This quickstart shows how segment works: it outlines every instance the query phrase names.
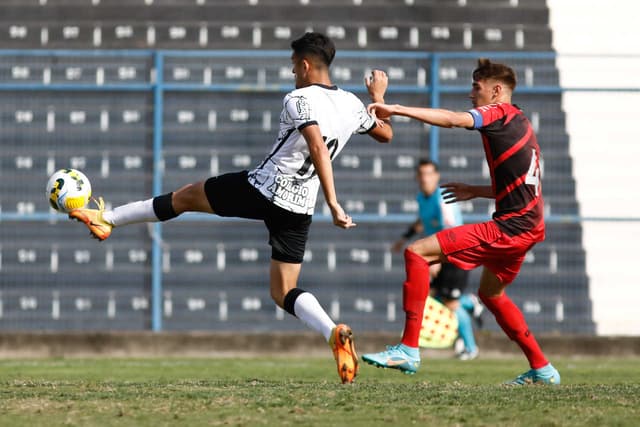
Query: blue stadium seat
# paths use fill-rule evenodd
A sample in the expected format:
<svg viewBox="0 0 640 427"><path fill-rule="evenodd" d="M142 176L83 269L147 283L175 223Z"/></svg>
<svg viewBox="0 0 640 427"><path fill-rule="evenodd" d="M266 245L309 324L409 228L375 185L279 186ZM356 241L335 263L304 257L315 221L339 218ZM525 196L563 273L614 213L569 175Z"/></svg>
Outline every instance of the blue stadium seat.
<svg viewBox="0 0 640 427"><path fill-rule="evenodd" d="M391 88L386 100L411 105L430 105L431 62L418 58L422 52L525 51L552 51L545 0L449 0L436 3L430 0L294 2L259 0L230 9L224 0L46 1L7 2L0 27L0 47L12 49L176 49L164 55L163 154L163 192L217 174L251 168L264 158L275 140L283 95L294 86L288 54L290 40L310 29L330 34L338 47L331 80L369 102L361 79L374 67L388 72ZM48 212L43 183L55 168L73 166L88 172L96 195L103 195L111 206L152 196L154 99L150 86L156 73L153 55L109 52L109 56L43 55L8 55L0 63L0 83L25 84L139 85L140 91L3 91L7 103L0 110L0 130L4 146L0 158L0 206L3 212ZM86 239L86 229L60 215L49 221L29 222L29 227L15 227L15 222L0 222L0 296L3 306L0 329L148 329L150 322L151 229L147 224L118 228L113 238L102 244ZM261 221L197 222L188 218L163 225L163 318L166 330L303 330L303 326L275 308L268 291L269 236ZM312 227L300 285L313 291L336 319L363 330L401 331L401 284L404 276L402 254L390 253L388 247L407 227L398 223L363 223L348 232L318 220ZM333 164L340 201L351 214L416 215L414 171L418 158L429 154L430 128L417 122L395 117L393 144L378 145L365 136L355 136ZM593 333L581 227L576 224L547 224L547 239L532 249L510 293L526 313L534 331ZM515 97L534 125L543 151L546 213L568 215L579 214L565 124L559 93L523 94ZM488 183L489 179L477 132L441 130L439 158L443 180ZM508 60L517 71L520 89L554 86L560 83L554 59L531 57ZM441 58L439 80L442 87L467 87L477 59ZM493 201L480 199L462 204L463 213L486 218L493 209ZM469 108L463 93L442 95L440 106L458 110ZM367 53L371 49L414 51L403 58ZM179 55L183 49L200 49L202 56ZM321 194L316 212L327 214ZM260 54L270 49L282 49L284 55ZM203 86L201 91L182 91L193 84ZM242 48L255 55L227 51Z"/></svg>
<svg viewBox="0 0 640 427"><path fill-rule="evenodd" d="M5 22L0 23L0 34L5 35L2 38L4 47L13 49L28 48L41 45L41 29L40 25L29 22Z"/></svg>

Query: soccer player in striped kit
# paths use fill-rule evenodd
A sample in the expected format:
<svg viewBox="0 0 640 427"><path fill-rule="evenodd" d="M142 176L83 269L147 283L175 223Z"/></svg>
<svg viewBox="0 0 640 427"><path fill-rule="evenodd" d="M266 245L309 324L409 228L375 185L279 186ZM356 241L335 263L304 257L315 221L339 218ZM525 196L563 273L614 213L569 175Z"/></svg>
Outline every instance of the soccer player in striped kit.
<svg viewBox="0 0 640 427"><path fill-rule="evenodd" d="M77 209L70 212L70 217L83 222L97 239L106 240L114 229L130 224L171 220L185 212L202 212L227 217L238 217L264 221L269 233L269 243L272 248L270 267L270 285L271 295L276 304L325 337L333 351L342 383L351 383L359 370L350 326L342 324L336 325L312 293L296 287L300 272L318 192L322 188L325 200L330 209L334 225L347 230L356 225L338 202L331 161L339 154L354 133L367 134L379 142L389 142L394 134L389 123L377 122L367 111L365 106L355 95L332 84L330 77L330 67L335 55L335 46L331 39L320 33L308 32L291 43L292 52L291 59L296 89L284 96L279 133L270 152L261 163L251 170L225 174L187 185L173 192L145 200L130 203L105 211L102 197L97 209ZM375 70L364 80L372 102L383 102L388 83L387 75L382 70Z"/></svg>
<svg viewBox="0 0 640 427"><path fill-rule="evenodd" d="M429 292L429 264L449 262L465 270L483 266L478 295L484 304L494 315L498 323L509 338L518 344L527 358L531 369L508 383L516 385L535 383L560 384L560 376L557 370L549 363L530 330L521 311L504 292L517 275L528 251L545 237L539 161L540 150L530 122L511 100L516 84L515 72L508 66L480 58L474 71L470 99L474 108L465 112L456 112L442 109L420 108L374 103L367 108L380 119L388 119L393 115L400 115L441 127L460 127L480 132L485 153L491 176L491 186L477 186L458 183L443 184L445 201L449 202L469 200L478 197L495 199L495 211L492 220L478 224L469 224L444 230L410 244L404 252L407 276L403 286L403 306L406 316L404 333L400 344L388 347L387 351L364 355L362 359L373 365L398 369L409 374L415 373L420 365L418 342L425 300Z"/></svg>

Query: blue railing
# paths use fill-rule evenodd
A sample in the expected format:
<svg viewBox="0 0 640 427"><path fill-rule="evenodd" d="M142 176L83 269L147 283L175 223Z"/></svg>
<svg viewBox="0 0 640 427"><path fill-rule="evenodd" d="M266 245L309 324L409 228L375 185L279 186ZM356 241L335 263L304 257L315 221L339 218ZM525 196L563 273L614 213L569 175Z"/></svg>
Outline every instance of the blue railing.
<svg viewBox="0 0 640 427"><path fill-rule="evenodd" d="M224 64L230 60L251 60L278 59L281 66L289 66L289 51L268 50L264 51L173 51L169 50L151 51L147 50L125 51L29 50L0 50L0 61L6 65L6 58L30 59L37 69L39 59L62 59L67 58L103 61L107 63L114 58L144 61L149 74L134 81L108 81L96 79L79 82L56 81L46 76L55 64L45 64L42 78L25 82L19 79L4 79L0 74L0 91L40 91L73 92L131 91L152 93L153 99L153 195L159 195L163 190L163 129L164 95L168 92L203 92L207 91L226 92L250 91L255 92L286 92L292 89L291 81L274 82L260 81L238 83L206 81L194 82L175 82L163 74L169 61L200 59L214 60ZM440 107L443 95L465 93L469 90L467 77L456 85L440 78L446 62L466 61L473 65L471 61L483 56L526 62L531 61L555 61L555 53L545 52L513 52L433 53L354 51L343 51L338 53L336 61L412 61L423 66L430 77L412 84L390 85L388 93L408 93L424 95L432 107ZM153 229L152 257L151 261L152 275L152 330L162 331L162 250L161 245L162 225L156 222ZM559 94L566 90L603 90L598 88L576 88L568 89L546 82L538 85L525 83L519 86L518 93ZM54 214L43 212L26 213L0 212L0 221L49 221L57 218ZM383 216L363 214L354 216L356 222L393 223L407 223L415 220L412 214L399 214ZM583 221L601 220L601 218L586 218L575 215L550 215L547 221L561 223L577 223ZM434 161L439 159L439 131L435 127L430 130L429 152ZM184 216L183 221L229 221L219 217L193 214ZM348 83L341 85L344 89L359 92L366 91L362 84ZM487 216L467 215L465 219L469 221L482 220ZM315 221L328 222L331 218L317 214ZM97 62L94 70L98 76L101 62ZM616 219L635 222L637 217ZM635 88L610 90L638 91Z"/></svg>

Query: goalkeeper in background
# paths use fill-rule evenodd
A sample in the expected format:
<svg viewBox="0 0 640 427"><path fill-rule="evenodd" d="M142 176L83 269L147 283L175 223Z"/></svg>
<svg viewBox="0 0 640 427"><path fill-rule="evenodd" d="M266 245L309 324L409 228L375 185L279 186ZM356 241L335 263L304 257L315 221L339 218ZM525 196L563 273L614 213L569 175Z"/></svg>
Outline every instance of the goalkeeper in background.
<svg viewBox="0 0 640 427"><path fill-rule="evenodd" d="M429 159L420 159L415 175L419 186L419 191L416 198L419 208L419 217L408 229L401 239L395 242L392 249L396 252L401 251L409 240L416 235L427 236L432 235L444 229L451 228L462 224L462 217L458 204L446 204L442 197L442 191L439 187L440 175L437 164ZM464 292L467 286L469 272L448 263L443 264L434 264L430 266L430 274L433 281L431 288L434 297L456 314L458 321L458 334L465 347L456 353L457 357L461 360L471 360L477 358L478 350L475 340L470 312L478 318L483 309L476 298L469 294Z"/></svg>

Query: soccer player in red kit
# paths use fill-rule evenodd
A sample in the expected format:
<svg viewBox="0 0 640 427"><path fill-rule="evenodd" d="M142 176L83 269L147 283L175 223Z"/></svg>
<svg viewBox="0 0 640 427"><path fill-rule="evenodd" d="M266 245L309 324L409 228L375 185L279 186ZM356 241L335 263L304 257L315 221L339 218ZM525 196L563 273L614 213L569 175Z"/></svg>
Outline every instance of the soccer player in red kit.
<svg viewBox="0 0 640 427"><path fill-rule="evenodd" d="M491 175L491 186L481 186L453 183L443 184L445 201L450 203L480 197L495 199L495 211L492 220L478 224L469 224L441 231L409 245L404 254L407 278L403 285L403 307L406 315L405 326L401 343L382 352L363 355L364 361L377 366L398 369L408 374L415 374L420 364L418 342L426 297L429 292L429 264L448 262L467 270L483 266L478 294L509 338L518 344L528 359L531 369L509 382L516 385L533 383L560 384L560 376L557 370L549 363L529 329L522 313L505 292L506 287L515 280L527 252L545 237L539 161L540 151L532 126L521 110L510 102L516 85L515 73L510 67L481 58L473 74L473 83L469 97L474 108L465 112L374 103L367 108L380 119L387 119L394 114L409 117L435 126L474 129L480 132Z"/></svg>

